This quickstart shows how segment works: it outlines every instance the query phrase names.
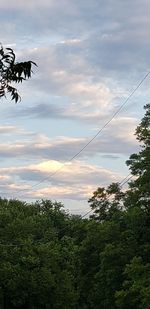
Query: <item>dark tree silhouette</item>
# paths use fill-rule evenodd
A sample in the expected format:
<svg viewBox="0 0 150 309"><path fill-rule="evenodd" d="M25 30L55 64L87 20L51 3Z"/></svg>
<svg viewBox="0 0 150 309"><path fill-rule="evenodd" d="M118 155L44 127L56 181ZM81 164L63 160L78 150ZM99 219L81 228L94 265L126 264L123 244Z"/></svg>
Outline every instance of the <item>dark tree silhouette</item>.
<svg viewBox="0 0 150 309"><path fill-rule="evenodd" d="M32 61L22 62L16 62L16 57L14 51L10 48L8 48L4 49L3 46L0 46L0 98L5 97L8 92L11 96L11 100L13 100L17 103L21 98L17 90L13 85L12 87L12 83L21 83L25 80L29 79L31 77L32 71L32 65L36 65L36 63Z"/></svg>

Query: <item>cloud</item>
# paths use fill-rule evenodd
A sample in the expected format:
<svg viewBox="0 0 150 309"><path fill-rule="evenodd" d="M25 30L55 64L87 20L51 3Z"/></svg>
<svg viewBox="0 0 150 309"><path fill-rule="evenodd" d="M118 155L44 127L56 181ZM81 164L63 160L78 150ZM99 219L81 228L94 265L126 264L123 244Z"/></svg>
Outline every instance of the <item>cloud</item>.
<svg viewBox="0 0 150 309"><path fill-rule="evenodd" d="M13 133L16 138L16 135L20 135L21 137L24 136L28 137L30 136L34 136L34 133L30 131L27 132L24 128L18 126L8 125L2 125L4 126L0 126L0 133L1 137L3 135L10 135L8 136L12 137Z"/></svg>
<svg viewBox="0 0 150 309"><path fill-rule="evenodd" d="M105 119L114 113L120 105L136 86L132 84L130 79L123 77L119 80L120 76L127 68L122 71L119 66L118 76L111 74L107 74L107 68L103 69L104 59L98 56L98 49L95 50L97 54L92 49L90 55L96 60L94 65L91 59L84 54L84 50L86 47L85 42L79 39L71 39L52 45L29 50L26 57L29 59L33 59L39 64L39 70L30 82L24 85L23 95L27 102L26 107L21 105L15 109L11 108L9 110L9 117L25 117L79 120L91 123ZM139 91L134 96L134 101L140 101L143 93ZM114 60L111 65L108 58L106 60L110 70L112 64L114 67ZM114 52L119 62L126 57L118 57L115 50ZM98 66L97 61L102 61L102 65ZM104 56L111 48L112 47L108 47L108 51L104 51ZM78 49L74 48L74 44L78 46ZM72 43L77 40L78 44ZM32 97L32 103L29 104ZM68 40L69 44L65 44ZM94 46L89 42L90 46ZM111 54L113 54L113 49Z"/></svg>
<svg viewBox="0 0 150 309"><path fill-rule="evenodd" d="M136 0L132 1L120 2L118 0L110 1L101 1L96 0L90 1L84 1L74 0L70 1L64 0L58 3L55 1L36 1L36 7L33 0L28 2L24 1L16 2L18 1L2 1L0 5L3 23L4 17L6 21L9 16L9 23L5 22L1 28L5 30L5 37L10 38L12 34L17 39L21 42L26 41L26 44L35 45L52 44L59 41L66 43L59 46L58 52L64 63L64 58L70 58L69 54L73 55L73 49L70 50L70 45L75 46L74 54L79 55L91 65L95 71L102 71L111 74L111 72L121 75L128 70L131 72L147 68L147 63L149 52L149 46L148 42L149 34L149 4L147 0L142 1ZM85 43L82 44L82 50L77 51L74 43L81 40ZM1 37L4 37L2 30Z"/></svg>
<svg viewBox="0 0 150 309"><path fill-rule="evenodd" d="M6 125L4 126L0 126L0 132L1 136L3 134L9 134L13 132L16 133L16 131L17 131L15 126Z"/></svg>
<svg viewBox="0 0 150 309"><path fill-rule="evenodd" d="M59 198L66 198L78 200L83 199L87 199L90 194L95 190L97 186L102 186L108 184L113 181L118 181L121 179L121 175L108 170L101 167L88 164L78 161L71 162L65 165L57 161L48 160L50 161L44 161L41 163L24 166L20 167L2 168L1 171L2 178L4 173L12 182L3 187L3 194L5 194L5 189L8 194L13 195L17 198L21 195L21 197L24 196L32 198L48 198L49 196L56 199ZM14 179L17 181L14 184ZM18 189L19 193L17 194Z"/></svg>
<svg viewBox="0 0 150 309"><path fill-rule="evenodd" d="M112 160L113 158L115 160L119 158L118 156L109 154L105 154L100 156L103 158L110 159Z"/></svg>
<svg viewBox="0 0 150 309"><path fill-rule="evenodd" d="M1 175L0 176L0 182L2 182L8 180L10 177L9 176Z"/></svg>
<svg viewBox="0 0 150 309"><path fill-rule="evenodd" d="M21 104L13 105L7 100L5 105L2 100L0 116L1 120L0 133L1 137L0 152L1 163L0 186L2 192L7 191L14 193L23 188L29 189L32 184L52 172L80 151L112 116L146 73L148 67L150 50L149 43L149 0L122 1L76 0L63 0L59 1L49 0L32 0L28 1L6 0L0 0L0 16L1 22L0 35L2 43L6 46L14 48L18 61L34 60L39 66L35 69L32 79L18 86L22 99ZM141 118L141 106L147 102L149 95L149 84L147 80L121 112L89 146L82 151L77 159L82 161L71 161L70 169L67 164L60 174L62 181L58 176L52 180L52 184L46 183L37 188L36 192L26 193L28 197L47 197L51 196L63 198L83 199L96 187L99 180L103 183L112 180L111 173L93 164L100 161L117 166L118 171L123 169L120 163L123 155L127 156L138 149L134 134L137 123L137 118Z"/></svg>
<svg viewBox="0 0 150 309"><path fill-rule="evenodd" d="M3 160L9 158L25 159L29 158L33 160L40 158L43 159L59 160L64 161L69 160L75 155L89 142L91 138L85 137L78 137L78 138L66 136L62 136L51 139L46 136L42 134L33 134L29 135L27 140L22 137L20 140L14 142L1 143L0 152L0 156ZM124 154L128 155L133 152L137 151L137 143L134 134L134 130L136 125L136 121L134 118L124 117L113 120L103 131L97 138L93 140L91 144L87 147L80 154L80 158L89 158L97 155L104 154ZM93 138L94 137L97 133L93 134ZM101 129L97 129L96 132L97 132Z"/></svg>

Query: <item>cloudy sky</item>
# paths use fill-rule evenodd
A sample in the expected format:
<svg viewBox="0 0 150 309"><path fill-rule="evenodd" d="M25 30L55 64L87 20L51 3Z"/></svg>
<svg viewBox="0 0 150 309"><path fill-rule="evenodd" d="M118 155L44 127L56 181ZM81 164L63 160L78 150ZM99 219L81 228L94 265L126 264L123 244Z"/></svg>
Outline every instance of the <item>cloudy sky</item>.
<svg viewBox="0 0 150 309"><path fill-rule="evenodd" d="M4 197L30 200L46 198L63 202L71 212L84 214L88 209L87 200L98 186L104 186L109 184L113 181L120 181L129 174L125 162L131 153L136 152L139 148L134 135L135 129L143 115L143 105L149 102L149 76L124 107L105 129L78 155L76 155L98 132L119 108L150 69L149 63L150 47L149 41L150 33L150 2L146 0L58 0L10 0L0 0L0 40L4 47L10 47L14 49L18 61L32 60L37 63L32 79L19 86L19 91L22 97L21 103L15 104L9 98L1 100L0 109L0 195Z"/></svg>

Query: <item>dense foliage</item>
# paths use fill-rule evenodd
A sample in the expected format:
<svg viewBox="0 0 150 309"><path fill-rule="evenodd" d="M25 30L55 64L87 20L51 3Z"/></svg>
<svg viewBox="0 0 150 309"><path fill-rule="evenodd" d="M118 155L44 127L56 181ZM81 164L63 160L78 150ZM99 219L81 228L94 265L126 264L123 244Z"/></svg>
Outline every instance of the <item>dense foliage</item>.
<svg viewBox="0 0 150 309"><path fill-rule="evenodd" d="M20 97L17 90L12 84L17 83L21 83L27 79L31 77L32 71L32 65L37 65L32 61L20 62L16 62L16 57L14 51L10 48L8 48L4 49L2 45L0 48L0 98L5 97L8 92L11 96L11 100L15 100L16 104L20 98Z"/></svg>
<svg viewBox="0 0 150 309"><path fill-rule="evenodd" d="M48 200L39 201L30 205L17 200L0 199L0 235L1 239L0 248L0 308L9 309L22 308L33 309L51 309L55 308L64 309L74 308L78 309L150 309L150 303L150 210L150 103L146 107L146 113L136 132L138 138L141 143L141 148L138 154L132 154L127 162L134 177L130 181L128 190L124 193L117 183L104 188L98 188L88 202L93 210L93 214L88 220L78 216L70 215L63 210L63 205Z"/></svg>

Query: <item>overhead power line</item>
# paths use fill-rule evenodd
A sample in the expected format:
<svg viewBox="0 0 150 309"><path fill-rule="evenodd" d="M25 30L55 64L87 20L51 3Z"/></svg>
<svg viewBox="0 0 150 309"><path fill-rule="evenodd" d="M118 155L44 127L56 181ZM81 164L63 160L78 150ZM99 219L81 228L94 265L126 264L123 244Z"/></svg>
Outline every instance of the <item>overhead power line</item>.
<svg viewBox="0 0 150 309"><path fill-rule="evenodd" d="M127 182L128 184L129 181L130 180L135 176L130 174L120 183L120 184L121 189L123 185L124 186Z"/></svg>
<svg viewBox="0 0 150 309"><path fill-rule="evenodd" d="M150 72L149 70L148 72L141 80L135 88L129 95L125 100L121 106L114 112L110 118L98 131L81 149L73 156L65 162L62 166L57 169L52 173L49 173L46 177L41 179L40 181L36 183L31 186L30 185L30 190L26 189L21 189L18 191L17 192L17 196L19 197L23 196L24 195L20 195L18 196L18 193L28 191L32 191L31 189L39 185L47 180L51 178L62 170L66 164L72 161L82 153L97 137L97 136L101 134L101 133L112 121L115 117L115 116L119 114L119 113L131 98L138 89L146 79L149 76Z"/></svg>
<svg viewBox="0 0 150 309"><path fill-rule="evenodd" d="M120 183L119 181L119 185L121 189L126 183L128 183L129 180L134 177L134 175L128 174L125 178L124 177ZM93 211L93 209L92 209L87 212L82 216L80 217L83 218L85 217Z"/></svg>
<svg viewBox="0 0 150 309"><path fill-rule="evenodd" d="M0 243L0 246L5 247L22 247L27 245L25 244L8 244ZM128 175L124 178L122 180L119 184L120 186L121 187L129 181L127 180L129 180L134 176L132 175L128 174L130 175ZM81 220L82 219L84 218L92 212L93 212L93 209L91 209L89 210L81 216ZM66 227L65 227L60 230L58 231L60 232L64 231L68 228ZM37 243L36 241L36 245L39 244L43 243L41 242L39 242Z"/></svg>

